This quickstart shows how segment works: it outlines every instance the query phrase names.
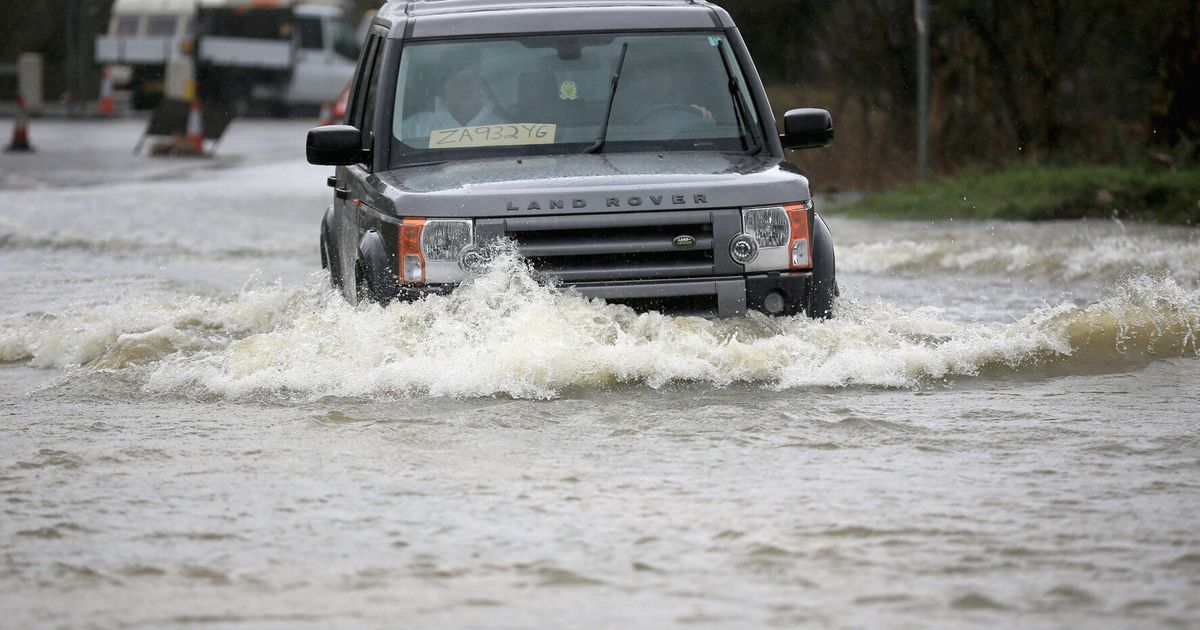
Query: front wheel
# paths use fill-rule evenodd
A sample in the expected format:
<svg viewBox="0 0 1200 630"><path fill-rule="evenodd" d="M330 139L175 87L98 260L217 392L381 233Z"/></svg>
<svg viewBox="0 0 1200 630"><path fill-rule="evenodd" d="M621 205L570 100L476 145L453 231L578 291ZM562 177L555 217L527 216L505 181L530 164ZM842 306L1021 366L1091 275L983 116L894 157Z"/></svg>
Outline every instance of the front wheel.
<svg viewBox="0 0 1200 630"><path fill-rule="evenodd" d="M838 296L839 291L835 280L815 280L809 287L805 302L805 312L811 319L827 319L832 317L834 300Z"/></svg>
<svg viewBox="0 0 1200 630"><path fill-rule="evenodd" d="M813 251L813 271L805 299L805 312L812 319L827 319L832 316L834 301L840 292L836 280L836 270L834 250L832 237L823 219L814 213L814 223L812 227Z"/></svg>
<svg viewBox="0 0 1200 630"><path fill-rule="evenodd" d="M356 265L356 290L359 303L371 302L386 306L399 295L399 280L391 270L393 266L387 252L381 236L374 230L368 230L360 243L359 256Z"/></svg>

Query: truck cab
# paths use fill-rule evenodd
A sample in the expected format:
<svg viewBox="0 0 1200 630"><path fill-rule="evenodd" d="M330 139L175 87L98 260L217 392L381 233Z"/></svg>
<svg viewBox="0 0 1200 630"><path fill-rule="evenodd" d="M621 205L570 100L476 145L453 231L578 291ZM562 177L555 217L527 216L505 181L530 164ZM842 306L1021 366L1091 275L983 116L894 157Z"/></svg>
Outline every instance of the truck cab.
<svg viewBox="0 0 1200 630"><path fill-rule="evenodd" d="M827 146L834 132L826 110L799 107L786 113L781 133L740 33L725 10L701 0L584 0L567 5L553 0L416 0L386 3L373 22L355 75L345 124L311 130L306 148L310 163L337 166L329 182L336 190L319 229L322 260L334 285L349 300L383 303L447 292L480 272L497 249L514 248L538 273L584 295L647 309L730 318L754 309L772 315L830 316L837 291L832 237L815 209L808 179L785 159L785 150Z"/></svg>

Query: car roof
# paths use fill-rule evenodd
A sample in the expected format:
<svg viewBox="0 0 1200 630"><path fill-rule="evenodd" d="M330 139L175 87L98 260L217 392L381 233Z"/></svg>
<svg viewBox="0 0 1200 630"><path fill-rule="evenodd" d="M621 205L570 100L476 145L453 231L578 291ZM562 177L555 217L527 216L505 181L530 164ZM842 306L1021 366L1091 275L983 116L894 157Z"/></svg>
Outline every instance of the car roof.
<svg viewBox="0 0 1200 630"><path fill-rule="evenodd" d="M399 34L394 27L390 36L419 38L499 34L604 30L624 30L718 28L732 27L733 23L724 10L704 0L391 0L380 9L377 19L384 24L405 23L407 31Z"/></svg>

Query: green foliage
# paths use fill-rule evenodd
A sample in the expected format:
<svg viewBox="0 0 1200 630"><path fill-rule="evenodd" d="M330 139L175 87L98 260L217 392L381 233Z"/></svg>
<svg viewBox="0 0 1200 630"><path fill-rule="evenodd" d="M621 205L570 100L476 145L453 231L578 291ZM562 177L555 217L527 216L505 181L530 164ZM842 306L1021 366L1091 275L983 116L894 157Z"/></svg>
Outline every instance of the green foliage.
<svg viewBox="0 0 1200 630"><path fill-rule="evenodd" d="M1117 217L1177 224L1200 224L1200 169L1194 168L1176 171L1154 170L1145 166L1074 165L1049 166L1018 164L993 174L966 173L957 178L907 186L887 192L871 195L857 203L835 209L833 213L849 215L867 215L901 219L978 219L1037 220Z"/></svg>

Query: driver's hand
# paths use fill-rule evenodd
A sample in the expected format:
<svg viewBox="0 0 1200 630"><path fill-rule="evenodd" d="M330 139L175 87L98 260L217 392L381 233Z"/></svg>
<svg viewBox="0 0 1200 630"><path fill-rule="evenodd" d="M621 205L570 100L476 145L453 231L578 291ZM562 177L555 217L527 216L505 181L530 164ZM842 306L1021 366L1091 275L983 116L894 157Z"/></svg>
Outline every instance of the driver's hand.
<svg viewBox="0 0 1200 630"><path fill-rule="evenodd" d="M706 123L711 124L716 124L715 117L714 117L710 110L700 105L692 104L691 107L696 110Z"/></svg>

